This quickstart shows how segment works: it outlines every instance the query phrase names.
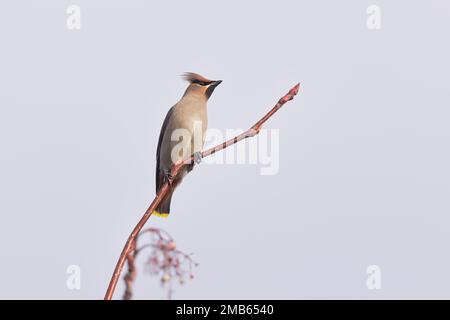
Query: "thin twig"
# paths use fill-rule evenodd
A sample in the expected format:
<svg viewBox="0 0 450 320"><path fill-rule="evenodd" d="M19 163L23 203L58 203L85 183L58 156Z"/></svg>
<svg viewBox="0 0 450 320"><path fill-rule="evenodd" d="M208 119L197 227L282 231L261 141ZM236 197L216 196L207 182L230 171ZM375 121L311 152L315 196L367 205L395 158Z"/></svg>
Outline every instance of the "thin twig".
<svg viewBox="0 0 450 320"><path fill-rule="evenodd" d="M125 262L129 254L133 249L135 240L141 230L155 209L169 191L170 187L168 181L162 185L162 186L151 204L137 224L129 236L116 265L104 298L106 300L111 300ZM273 108L249 129L243 133L217 146L202 152L202 158L206 157L216 152L224 149L244 139L257 135L265 122L287 102L293 99L299 90L300 84L297 84L285 95L281 98ZM191 158L177 163L171 168L171 175L175 178L184 166L193 162L195 157L191 156Z"/></svg>
<svg viewBox="0 0 450 320"><path fill-rule="evenodd" d="M136 242L134 242L133 248L127 255L128 270L125 276L124 275L125 287L126 285L125 292L123 298L125 300L130 300L132 296L132 285L136 276L137 272L136 270L135 261L139 252L140 251L136 249Z"/></svg>

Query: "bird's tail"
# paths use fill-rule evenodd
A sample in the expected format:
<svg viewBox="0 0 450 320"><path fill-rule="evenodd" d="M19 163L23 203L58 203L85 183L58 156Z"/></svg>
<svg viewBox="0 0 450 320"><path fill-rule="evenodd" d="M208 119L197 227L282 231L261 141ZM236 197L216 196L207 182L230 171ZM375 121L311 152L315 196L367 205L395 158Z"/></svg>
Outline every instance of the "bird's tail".
<svg viewBox="0 0 450 320"><path fill-rule="evenodd" d="M169 216L170 212L170 208L171 200L173 192L170 192L161 202L157 208L152 212L152 215L155 216L166 218Z"/></svg>

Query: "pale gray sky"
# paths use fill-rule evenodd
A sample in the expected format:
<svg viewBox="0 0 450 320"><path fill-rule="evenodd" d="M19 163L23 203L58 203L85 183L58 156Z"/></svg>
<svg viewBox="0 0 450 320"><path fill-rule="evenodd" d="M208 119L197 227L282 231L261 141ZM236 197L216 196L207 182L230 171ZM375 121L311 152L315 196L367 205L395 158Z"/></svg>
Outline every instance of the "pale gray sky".
<svg viewBox="0 0 450 320"><path fill-rule="evenodd" d="M177 1L42 1L10 1L0 4L0 135L1 155L0 178L0 250L2 254L0 298L101 299L125 239L154 196L155 153L160 126L168 109L180 98L186 85L178 75L189 70L223 81L209 102L209 126L220 130L246 128L260 117L296 82L303 84L299 96L271 119L266 128L279 130L279 171L277 175L262 176L258 165L200 165L189 175L174 197L170 219L150 219L149 225L163 228L176 238L180 249L194 253L199 265L195 279L176 289L174 298L261 298L265 299L332 298L450 298L449 217L450 110L449 65L450 2L446 1ZM166 297L157 280L143 273L142 259L134 297L142 299ZM376 264L381 268L382 290L366 289L366 267ZM66 267L73 264L81 266L81 290L66 289ZM66 29L66 8L73 3L81 8L81 30ZM381 7L381 30L368 30L366 7L374 4ZM116 297L120 297L124 288L121 280Z"/></svg>

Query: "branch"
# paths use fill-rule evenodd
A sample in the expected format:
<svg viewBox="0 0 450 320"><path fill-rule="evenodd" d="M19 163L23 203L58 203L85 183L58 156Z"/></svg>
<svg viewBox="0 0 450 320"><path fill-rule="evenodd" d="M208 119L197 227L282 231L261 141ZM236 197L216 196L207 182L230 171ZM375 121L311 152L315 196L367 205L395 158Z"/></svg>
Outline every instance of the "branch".
<svg viewBox="0 0 450 320"><path fill-rule="evenodd" d="M139 233L155 209L170 190L169 182L165 182L162 186L151 204L137 224L129 236L116 265L107 290L104 299L107 300L111 300L125 262L130 253L134 250L134 243ZM273 108L249 129L243 133L214 147L202 152L202 158L206 157L226 148L244 139L257 135L266 121L271 117L287 102L293 99L299 90L300 84L297 84L286 94L281 98ZM183 167L193 162L195 156L191 156L191 158L174 164L171 170L171 175L175 178Z"/></svg>
<svg viewBox="0 0 450 320"><path fill-rule="evenodd" d="M126 288L123 297L124 300L130 300L132 296L132 285L134 280L135 280L137 272L136 270L135 261L140 250L136 250L136 244L134 243L132 250L127 254L128 270L124 278Z"/></svg>

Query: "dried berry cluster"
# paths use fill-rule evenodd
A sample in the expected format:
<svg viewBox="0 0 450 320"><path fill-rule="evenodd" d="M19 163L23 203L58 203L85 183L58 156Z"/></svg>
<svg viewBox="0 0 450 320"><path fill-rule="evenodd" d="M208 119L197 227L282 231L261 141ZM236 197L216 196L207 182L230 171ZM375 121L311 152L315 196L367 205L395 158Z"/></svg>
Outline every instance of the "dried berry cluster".
<svg viewBox="0 0 450 320"><path fill-rule="evenodd" d="M146 234L150 236L149 242L139 247L134 244L134 250L127 256L128 270L124 278L126 288L123 299L128 300L132 298L132 287L136 274L136 269L135 262L139 253L146 249L151 249L146 265L146 271L153 275L160 277L162 286L168 288L168 298L170 299L173 293L173 282L177 280L179 284L183 284L188 276L191 280L194 277L192 272L194 267L199 265L191 259L191 254L187 254L177 249L176 244L171 236L166 232L160 229L153 228L149 228L140 233L136 241Z"/></svg>

